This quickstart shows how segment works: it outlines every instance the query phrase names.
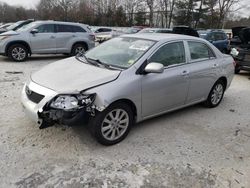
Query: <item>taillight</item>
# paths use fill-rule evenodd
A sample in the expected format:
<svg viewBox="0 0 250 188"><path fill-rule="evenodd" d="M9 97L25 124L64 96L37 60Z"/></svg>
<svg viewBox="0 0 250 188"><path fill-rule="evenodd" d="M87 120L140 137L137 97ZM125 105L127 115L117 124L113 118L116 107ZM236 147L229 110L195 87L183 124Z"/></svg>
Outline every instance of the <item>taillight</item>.
<svg viewBox="0 0 250 188"><path fill-rule="evenodd" d="M233 61L234 68L235 66L236 68L236 63L237 65L236 61Z"/></svg>
<svg viewBox="0 0 250 188"><path fill-rule="evenodd" d="M89 36L90 40L95 41L95 35L94 34L90 34Z"/></svg>

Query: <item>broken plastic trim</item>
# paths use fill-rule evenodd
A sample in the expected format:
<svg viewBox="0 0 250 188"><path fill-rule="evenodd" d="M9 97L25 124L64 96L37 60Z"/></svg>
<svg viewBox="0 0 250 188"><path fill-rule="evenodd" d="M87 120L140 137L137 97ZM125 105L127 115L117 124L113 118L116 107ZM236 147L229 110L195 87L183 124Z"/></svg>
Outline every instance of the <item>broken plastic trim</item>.
<svg viewBox="0 0 250 188"><path fill-rule="evenodd" d="M100 106L93 105L93 104L95 100L96 94L91 94L92 96L92 100L88 101L86 100L90 99L86 97L87 95L79 94L73 94L74 98L77 95L78 102L79 106L77 108L71 109L59 109L51 107L51 103L57 99L57 97L61 96L63 95L59 95L55 97L45 105L43 109L38 112L38 117L42 120L40 125L40 129L43 129L52 126L56 123L63 124L67 124L67 125L76 123L76 121L82 119L79 117L84 116L95 116L97 111L100 112L106 109L106 107L104 106Z"/></svg>

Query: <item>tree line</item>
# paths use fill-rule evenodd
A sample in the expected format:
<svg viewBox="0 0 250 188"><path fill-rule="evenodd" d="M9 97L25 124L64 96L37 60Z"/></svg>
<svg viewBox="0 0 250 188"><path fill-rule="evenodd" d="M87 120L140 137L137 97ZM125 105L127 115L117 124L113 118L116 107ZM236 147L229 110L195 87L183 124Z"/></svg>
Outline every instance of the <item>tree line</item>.
<svg viewBox="0 0 250 188"><path fill-rule="evenodd" d="M238 25L237 21L233 20L235 9L235 5L243 0L40 0L40 2L35 9L26 9L22 7L16 7L10 6L4 3L0 3L0 22L13 22L19 20L30 18L33 18L37 20L54 20L80 22L91 25L100 26L117 26L121 27L137 25L142 25L154 27L170 27L173 25L185 25L196 28L224 28L230 25Z"/></svg>

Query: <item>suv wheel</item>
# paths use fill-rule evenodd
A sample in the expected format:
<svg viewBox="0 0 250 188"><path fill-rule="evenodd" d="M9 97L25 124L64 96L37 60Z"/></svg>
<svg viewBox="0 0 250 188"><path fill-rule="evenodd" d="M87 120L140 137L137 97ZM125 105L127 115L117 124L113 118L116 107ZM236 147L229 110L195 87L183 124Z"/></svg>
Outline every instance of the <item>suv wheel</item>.
<svg viewBox="0 0 250 188"><path fill-rule="evenodd" d="M91 119L89 123L89 127L92 134L97 140L100 144L107 145L112 145L118 143L124 139L128 134L132 125L134 124L134 115L132 110L130 106L125 103L114 103L114 104L110 106L102 112L97 114L96 115L96 116Z"/></svg>
<svg viewBox="0 0 250 188"><path fill-rule="evenodd" d="M223 81L222 80L218 80L214 85L210 92L208 97L204 104L208 107L212 108L218 106L222 100L224 95L225 90L225 86Z"/></svg>
<svg viewBox="0 0 250 188"><path fill-rule="evenodd" d="M26 60L28 56L28 50L24 45L20 44L15 44L11 46L10 46L8 50L8 57L14 61L18 62L22 62Z"/></svg>
<svg viewBox="0 0 250 188"><path fill-rule="evenodd" d="M72 49L71 55L75 56L79 54L80 54L80 55L85 53L86 51L86 46L83 44L75 44Z"/></svg>

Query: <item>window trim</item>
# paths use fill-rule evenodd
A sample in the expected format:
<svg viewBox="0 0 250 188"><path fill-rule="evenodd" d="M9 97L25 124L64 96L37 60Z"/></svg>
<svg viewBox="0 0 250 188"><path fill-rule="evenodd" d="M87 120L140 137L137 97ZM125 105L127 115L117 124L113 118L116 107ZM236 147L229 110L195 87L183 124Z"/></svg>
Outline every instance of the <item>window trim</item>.
<svg viewBox="0 0 250 188"><path fill-rule="evenodd" d="M43 23L39 25L34 27L34 29L36 29L40 27L40 26L47 25L53 25L54 29L54 32L50 32L44 33L45 32L41 33L39 32L36 34L45 34L56 33L56 28L54 23Z"/></svg>
<svg viewBox="0 0 250 188"><path fill-rule="evenodd" d="M71 25L72 27L72 33L83 33L87 33L86 29L78 25ZM78 28L79 30L79 27L82 31L79 32L79 31L76 32L76 30L75 32L73 28Z"/></svg>
<svg viewBox="0 0 250 188"><path fill-rule="evenodd" d="M188 54L187 53L188 60L187 62L188 64L193 63L201 62L209 60L213 60L218 58L213 50L206 42L194 40L185 40L186 49ZM215 57L203 58L193 60L191 59L191 55L189 47L188 42L194 42L203 44L207 46L207 47L211 52L214 56Z"/></svg>
<svg viewBox="0 0 250 188"><path fill-rule="evenodd" d="M58 33L75 33L73 31L69 32L59 32L59 31L58 27L61 26L72 26L70 24L64 23L56 23L55 26L55 32Z"/></svg>
<svg viewBox="0 0 250 188"><path fill-rule="evenodd" d="M156 48L147 58L147 64L149 63L149 59L162 47L168 44L182 42L183 44L184 50L185 62L177 64L173 64L168 66L164 66L164 69L167 69L176 67L180 66L185 65L188 63L187 53L185 45L184 40L175 40L171 41L165 42Z"/></svg>

